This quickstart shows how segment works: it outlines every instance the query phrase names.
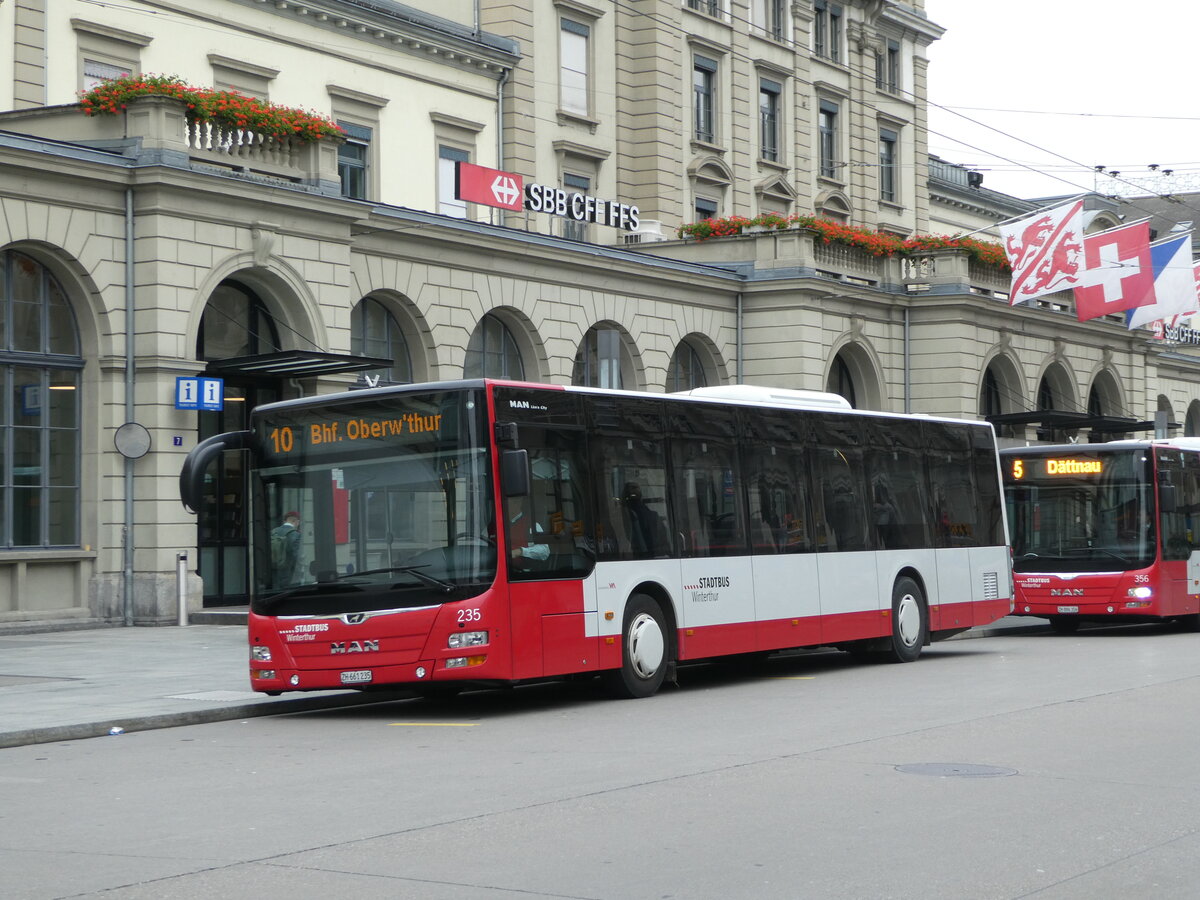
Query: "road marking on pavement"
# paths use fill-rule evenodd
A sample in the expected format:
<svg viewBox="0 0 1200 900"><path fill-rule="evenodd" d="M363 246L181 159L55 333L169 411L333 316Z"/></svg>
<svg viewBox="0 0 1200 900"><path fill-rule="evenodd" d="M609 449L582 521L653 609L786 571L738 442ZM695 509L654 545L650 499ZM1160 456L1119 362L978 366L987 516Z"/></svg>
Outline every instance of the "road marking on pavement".
<svg viewBox="0 0 1200 900"><path fill-rule="evenodd" d="M389 727L474 727L476 723L445 723L423 722L398 722L396 723L389 723Z"/></svg>

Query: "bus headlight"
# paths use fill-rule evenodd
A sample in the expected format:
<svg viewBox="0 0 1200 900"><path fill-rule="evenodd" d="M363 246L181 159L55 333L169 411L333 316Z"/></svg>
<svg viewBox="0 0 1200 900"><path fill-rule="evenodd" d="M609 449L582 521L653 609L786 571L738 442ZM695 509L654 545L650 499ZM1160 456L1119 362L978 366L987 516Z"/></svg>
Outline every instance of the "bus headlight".
<svg viewBox="0 0 1200 900"><path fill-rule="evenodd" d="M488 631L459 632L453 633L449 635L448 644L449 648L454 649L466 647L483 646L488 644Z"/></svg>
<svg viewBox="0 0 1200 900"><path fill-rule="evenodd" d="M272 660L271 650L268 646L260 645L251 646L251 660L255 662L268 662Z"/></svg>
<svg viewBox="0 0 1200 900"><path fill-rule="evenodd" d="M452 668L469 667L481 665L486 661L486 656L479 656L451 658L445 660L445 668L449 669Z"/></svg>
<svg viewBox="0 0 1200 900"><path fill-rule="evenodd" d="M1131 598L1142 599L1148 599L1152 597L1153 593L1152 588L1148 586L1130 587L1127 592L1127 596Z"/></svg>

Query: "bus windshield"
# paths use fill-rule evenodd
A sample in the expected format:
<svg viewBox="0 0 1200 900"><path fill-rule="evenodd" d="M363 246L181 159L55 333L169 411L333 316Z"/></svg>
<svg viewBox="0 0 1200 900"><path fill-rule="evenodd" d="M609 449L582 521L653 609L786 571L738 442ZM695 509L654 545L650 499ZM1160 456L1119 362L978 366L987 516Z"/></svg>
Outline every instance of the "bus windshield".
<svg viewBox="0 0 1200 900"><path fill-rule="evenodd" d="M395 394L388 399L264 410L254 421L260 450L252 477L253 611L273 615L332 615L424 606L472 596L491 584L496 574L495 530L491 471L483 422L484 404L478 391Z"/></svg>
<svg viewBox="0 0 1200 900"><path fill-rule="evenodd" d="M1061 572L1124 571L1149 566L1156 557L1156 534L1150 462L1143 448L1106 451L1016 454L1005 457L1004 472L1014 572Z"/></svg>

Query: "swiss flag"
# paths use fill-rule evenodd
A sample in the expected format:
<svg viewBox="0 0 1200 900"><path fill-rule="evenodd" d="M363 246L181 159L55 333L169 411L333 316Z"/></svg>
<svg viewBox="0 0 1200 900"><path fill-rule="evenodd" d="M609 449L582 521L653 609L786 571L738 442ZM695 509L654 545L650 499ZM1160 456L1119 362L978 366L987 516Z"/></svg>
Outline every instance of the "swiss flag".
<svg viewBox="0 0 1200 900"><path fill-rule="evenodd" d="M1078 320L1082 321L1151 304L1156 301L1148 219L1136 222L1084 237L1084 267L1074 292Z"/></svg>

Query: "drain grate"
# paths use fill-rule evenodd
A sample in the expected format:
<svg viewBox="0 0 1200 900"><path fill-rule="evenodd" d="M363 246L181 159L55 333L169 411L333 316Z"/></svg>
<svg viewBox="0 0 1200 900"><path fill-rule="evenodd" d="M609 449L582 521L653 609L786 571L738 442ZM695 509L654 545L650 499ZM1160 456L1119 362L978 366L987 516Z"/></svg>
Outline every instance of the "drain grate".
<svg viewBox="0 0 1200 900"><path fill-rule="evenodd" d="M1001 777L1017 775L1018 771L1012 768L982 765L942 763L921 763L895 766L900 773L940 777Z"/></svg>

